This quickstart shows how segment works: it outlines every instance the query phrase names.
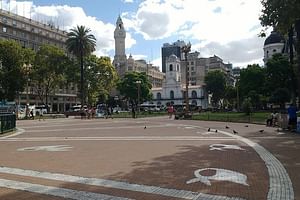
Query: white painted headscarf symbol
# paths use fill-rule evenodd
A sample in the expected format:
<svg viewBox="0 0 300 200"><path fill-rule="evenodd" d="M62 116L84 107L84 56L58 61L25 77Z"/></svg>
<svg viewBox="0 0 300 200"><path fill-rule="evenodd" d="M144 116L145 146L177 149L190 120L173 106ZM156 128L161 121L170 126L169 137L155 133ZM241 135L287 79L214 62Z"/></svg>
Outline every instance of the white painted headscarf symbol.
<svg viewBox="0 0 300 200"><path fill-rule="evenodd" d="M17 150L19 151L48 151L52 152L65 151L69 151L72 147L68 145L58 145L54 146L37 146L31 147L21 148Z"/></svg>
<svg viewBox="0 0 300 200"><path fill-rule="evenodd" d="M249 186L247 183L247 176L243 174L233 171L224 169L212 168L205 168L203 169L199 169L194 172L194 174L196 178L194 178L186 182L186 184L192 184L190 183L200 182L205 184L209 186L211 186L211 184L210 180L224 181L228 181L240 184L247 186ZM215 175L209 176L204 176L199 173L207 170L212 170L216 171Z"/></svg>
<svg viewBox="0 0 300 200"><path fill-rule="evenodd" d="M236 145L232 145L220 144L213 144L209 146L211 148L208 150L217 150L221 151L233 149L231 150L246 150Z"/></svg>

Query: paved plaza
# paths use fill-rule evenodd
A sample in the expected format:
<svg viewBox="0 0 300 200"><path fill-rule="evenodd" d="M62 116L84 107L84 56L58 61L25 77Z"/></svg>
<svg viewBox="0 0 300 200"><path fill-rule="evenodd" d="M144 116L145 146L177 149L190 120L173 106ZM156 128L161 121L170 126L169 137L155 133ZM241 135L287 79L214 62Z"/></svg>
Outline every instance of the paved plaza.
<svg viewBox="0 0 300 200"><path fill-rule="evenodd" d="M300 199L300 159L299 155L300 147L300 135L289 133L278 132L276 128L253 124L178 120L174 120L167 117L158 117L154 118L126 119L102 119L84 120L72 118L60 119L51 119L43 121L31 120L17 122L18 131L11 135L5 135L0 138L0 199L6 200L25 199L39 200L84 199L92 200L97 199L121 199L160 200L175 199L232 200L281 200ZM233 130L239 133L233 135Z"/></svg>

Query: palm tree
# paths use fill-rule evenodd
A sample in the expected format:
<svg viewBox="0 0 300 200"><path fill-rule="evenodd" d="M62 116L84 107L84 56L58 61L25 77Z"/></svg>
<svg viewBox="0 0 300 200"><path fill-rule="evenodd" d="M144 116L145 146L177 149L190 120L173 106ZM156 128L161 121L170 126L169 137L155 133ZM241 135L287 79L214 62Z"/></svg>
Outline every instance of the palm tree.
<svg viewBox="0 0 300 200"><path fill-rule="evenodd" d="M83 88L84 76L84 66L83 61L85 56L89 54L95 50L96 43L96 39L94 35L88 33L92 30L89 29L84 26L78 26L72 29L71 29L69 33L67 34L68 38L66 42L67 48L70 52L74 54L80 61L80 83L81 103L82 107L85 103L85 97Z"/></svg>

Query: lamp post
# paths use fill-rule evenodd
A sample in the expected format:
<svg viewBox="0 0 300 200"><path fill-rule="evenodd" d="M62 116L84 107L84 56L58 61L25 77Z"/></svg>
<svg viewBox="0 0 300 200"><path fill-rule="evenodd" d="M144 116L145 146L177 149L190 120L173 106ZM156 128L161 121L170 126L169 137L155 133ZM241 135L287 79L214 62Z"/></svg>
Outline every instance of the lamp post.
<svg viewBox="0 0 300 200"><path fill-rule="evenodd" d="M189 72L188 68L187 55L191 50L191 44L189 41L189 43L185 45L182 48L181 46L181 50L184 54L185 62L185 72L186 78L185 76L186 81L186 85L185 102L186 106L185 113L186 115L189 111L189 99L188 94L189 78Z"/></svg>
<svg viewBox="0 0 300 200"><path fill-rule="evenodd" d="M137 93L138 97L137 102L137 114L139 114L140 108L140 104L139 106L140 102L140 99L139 101L140 97L140 87L141 81L139 80L136 81L137 87Z"/></svg>
<svg viewBox="0 0 300 200"><path fill-rule="evenodd" d="M26 102L25 117L27 118L29 115L29 75L31 68L31 64L25 64L24 62L23 66L24 72L25 70L26 78Z"/></svg>
<svg viewBox="0 0 300 200"><path fill-rule="evenodd" d="M236 77L236 83L235 87L236 85L237 97L237 109L238 113L240 109L239 106L240 108L239 103L239 87L238 89L239 83L238 85L239 81L239 77L237 75Z"/></svg>

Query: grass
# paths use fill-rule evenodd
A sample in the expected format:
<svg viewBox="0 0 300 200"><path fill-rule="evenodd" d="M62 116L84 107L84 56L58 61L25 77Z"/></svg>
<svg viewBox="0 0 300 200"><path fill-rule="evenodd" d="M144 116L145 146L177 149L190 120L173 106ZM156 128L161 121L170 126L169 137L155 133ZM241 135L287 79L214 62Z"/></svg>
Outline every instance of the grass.
<svg viewBox="0 0 300 200"><path fill-rule="evenodd" d="M235 122L241 122L252 123L265 124L266 120L270 115L270 113L268 112L259 112L251 113L251 115L246 115L245 113L225 112L204 112L202 113L194 113L192 117L193 120L215 121Z"/></svg>

